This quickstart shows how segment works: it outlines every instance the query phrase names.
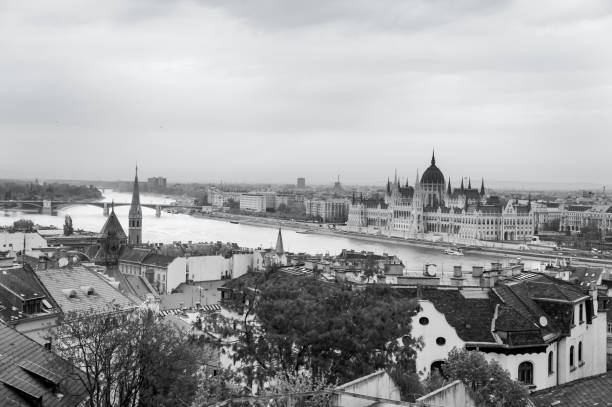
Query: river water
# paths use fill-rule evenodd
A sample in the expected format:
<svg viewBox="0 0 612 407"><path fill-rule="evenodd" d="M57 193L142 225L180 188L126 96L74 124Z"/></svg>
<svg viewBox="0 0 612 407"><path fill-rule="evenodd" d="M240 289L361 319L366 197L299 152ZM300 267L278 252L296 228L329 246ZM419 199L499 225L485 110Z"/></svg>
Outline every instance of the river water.
<svg viewBox="0 0 612 407"><path fill-rule="evenodd" d="M370 242L345 237L313 234L302 234L289 230L283 230L283 239L285 250L293 252L306 252L312 254L324 253L337 254L343 249L363 250L397 255L409 270L422 270L425 263L433 263L445 271L451 271L454 265L461 265L465 271L475 265L486 266L493 261L507 262L508 258L490 253L476 254L467 254L461 257L444 255L441 250L407 246L403 244ZM234 242L243 247L274 247L278 231L269 227L234 224L221 220L194 217L182 214L171 214L164 212L160 218L155 217L155 209L143 208L143 241L169 243L175 241L209 242L213 241ZM64 216L68 214L72 219L74 228L98 232L106 221L101 208L89 205L76 205L62 209L54 216L0 210L0 225L11 225L15 220L25 218L44 226L51 225L61 228L64 222ZM131 202L131 194L105 189L103 202ZM114 209L122 225L127 232L129 206L121 206ZM172 199L153 195L141 194L141 203L171 203Z"/></svg>

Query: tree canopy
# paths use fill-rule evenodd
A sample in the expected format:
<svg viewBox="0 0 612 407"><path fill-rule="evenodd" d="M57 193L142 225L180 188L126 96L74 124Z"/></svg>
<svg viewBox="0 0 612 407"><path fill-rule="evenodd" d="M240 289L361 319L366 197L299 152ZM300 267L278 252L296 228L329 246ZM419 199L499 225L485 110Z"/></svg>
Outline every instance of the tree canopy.
<svg viewBox="0 0 612 407"><path fill-rule="evenodd" d="M327 283L311 276L297 277L274 271L268 273L252 274L246 278L232 282L233 295L228 307L240 315L240 322L223 319L215 321L222 326L225 336L238 339L233 346L233 357L241 362L241 370L247 382L263 383L283 373L294 375L306 372L311 377L323 377L325 382L342 384L381 369L389 371L407 394L415 390L408 388L415 383L415 348L419 345L411 338L411 319L416 309L416 300L403 297L398 291L384 287L372 286L359 290Z"/></svg>
<svg viewBox="0 0 612 407"><path fill-rule="evenodd" d="M525 407L529 393L522 384L511 379L510 374L499 365L496 361L488 362L482 352L454 348L449 354L447 359L442 366L442 378L435 373L429 380L429 390L433 390L448 382L460 380L470 389L477 405L487 407Z"/></svg>

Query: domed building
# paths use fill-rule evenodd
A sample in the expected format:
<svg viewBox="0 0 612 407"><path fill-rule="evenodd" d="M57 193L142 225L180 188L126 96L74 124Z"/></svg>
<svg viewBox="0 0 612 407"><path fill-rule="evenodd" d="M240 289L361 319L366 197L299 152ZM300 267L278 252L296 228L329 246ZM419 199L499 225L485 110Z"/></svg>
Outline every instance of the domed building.
<svg viewBox="0 0 612 407"><path fill-rule="evenodd" d="M424 172L420 181L420 185L423 196L423 203L425 207L437 208L444 205L444 194L446 185L444 176L441 170L436 166L435 153L432 153L431 165Z"/></svg>
<svg viewBox="0 0 612 407"><path fill-rule="evenodd" d="M347 230L362 233L377 234L403 238L424 238L424 234L433 233L447 241L473 242L473 240L504 241L527 241L534 232L534 221L530 204L526 205L515 200L503 204L499 201L487 196L483 180L479 189L473 188L470 179L466 188L462 179L460 188L452 188L449 180L447 185L443 173L436 165L435 154L432 154L431 164L420 178L418 173L413 187L409 186L407 179L404 187L396 175L393 184L388 180L383 201L368 199L353 200L349 208Z"/></svg>

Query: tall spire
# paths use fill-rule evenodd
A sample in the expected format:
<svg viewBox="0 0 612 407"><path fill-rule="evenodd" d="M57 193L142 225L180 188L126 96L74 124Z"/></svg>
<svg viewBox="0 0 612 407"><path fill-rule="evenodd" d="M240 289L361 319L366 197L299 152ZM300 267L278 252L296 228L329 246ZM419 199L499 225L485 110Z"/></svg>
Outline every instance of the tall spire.
<svg viewBox="0 0 612 407"><path fill-rule="evenodd" d="M460 188L462 192L463 190L464 192L464 180L462 177L461 184Z"/></svg>
<svg viewBox="0 0 612 407"><path fill-rule="evenodd" d="M138 245L142 243L142 211L140 203L139 190L139 186L137 170L137 165L135 175L133 189L132 200L129 213L129 221L128 240L130 245Z"/></svg>
<svg viewBox="0 0 612 407"><path fill-rule="evenodd" d="M394 184L394 186L397 186L398 184L397 169L395 169Z"/></svg>
<svg viewBox="0 0 612 407"><path fill-rule="evenodd" d="M435 165L436 161L435 160L435 151L436 150L432 149L432 154L431 165Z"/></svg>
<svg viewBox="0 0 612 407"><path fill-rule="evenodd" d="M469 178L468 185L468 190L471 190L472 189L471 184L471 178Z"/></svg>
<svg viewBox="0 0 612 407"><path fill-rule="evenodd" d="M387 186L387 194L390 195L391 193L391 187L390 180L388 177Z"/></svg>
<svg viewBox="0 0 612 407"><path fill-rule="evenodd" d="M480 191L480 195L482 196L486 195L485 194L484 179L482 179Z"/></svg>
<svg viewBox="0 0 612 407"><path fill-rule="evenodd" d="M448 183L447 193L449 196L452 192L451 185L451 181L449 176Z"/></svg>
<svg viewBox="0 0 612 407"><path fill-rule="evenodd" d="M282 239L281 229L279 228L277 240L276 244L275 253L280 256L284 254L283 240Z"/></svg>
<svg viewBox="0 0 612 407"><path fill-rule="evenodd" d="M416 174L415 186L415 190L420 189L419 187L420 185L419 173L418 168Z"/></svg>
<svg viewBox="0 0 612 407"><path fill-rule="evenodd" d="M140 213L141 212L139 194L139 186L138 175L137 170L138 172L138 168L136 165L135 180L134 178L133 190L131 206L130 211L130 217L136 210Z"/></svg>

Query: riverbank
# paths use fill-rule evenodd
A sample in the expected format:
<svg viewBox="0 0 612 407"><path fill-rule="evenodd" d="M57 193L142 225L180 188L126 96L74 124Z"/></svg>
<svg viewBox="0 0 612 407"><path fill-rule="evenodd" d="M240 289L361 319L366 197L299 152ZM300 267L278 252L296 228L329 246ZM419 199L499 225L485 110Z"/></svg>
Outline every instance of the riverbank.
<svg viewBox="0 0 612 407"><path fill-rule="evenodd" d="M286 229L301 233L342 237L361 241L386 245L390 244L427 249L435 251L442 251L450 246L449 242L423 240L419 239L408 239L378 235L370 235L336 229L330 229L325 225L269 218L263 218L245 215L212 213L213 214L193 214L195 216L207 219L238 223L253 226ZM562 255L553 251L552 248L541 247L537 250L523 250L486 246L486 242L479 242L483 245L457 245L466 253L486 257L511 257L537 261L554 261L560 258L569 259L575 264L581 264L593 266L612 266L612 259L598 259L565 254Z"/></svg>

